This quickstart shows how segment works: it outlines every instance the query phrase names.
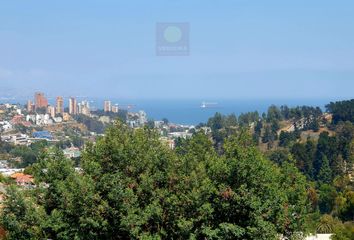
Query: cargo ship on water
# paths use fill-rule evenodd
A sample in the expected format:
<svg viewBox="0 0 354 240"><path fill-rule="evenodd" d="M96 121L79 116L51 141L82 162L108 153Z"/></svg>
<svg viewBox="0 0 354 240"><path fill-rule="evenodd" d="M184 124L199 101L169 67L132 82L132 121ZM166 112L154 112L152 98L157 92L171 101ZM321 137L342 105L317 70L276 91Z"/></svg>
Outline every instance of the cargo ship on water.
<svg viewBox="0 0 354 240"><path fill-rule="evenodd" d="M202 102L200 106L200 108L214 108L218 106L218 103L214 102Z"/></svg>

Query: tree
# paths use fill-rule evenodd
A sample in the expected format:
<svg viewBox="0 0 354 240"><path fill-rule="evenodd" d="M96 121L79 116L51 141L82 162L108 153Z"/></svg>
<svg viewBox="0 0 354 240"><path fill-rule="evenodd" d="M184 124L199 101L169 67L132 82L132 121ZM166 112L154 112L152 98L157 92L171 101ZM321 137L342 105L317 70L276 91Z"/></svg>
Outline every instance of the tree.
<svg viewBox="0 0 354 240"><path fill-rule="evenodd" d="M311 180L314 179L314 160L316 152L316 145L313 140L308 139L305 145L307 156L306 160L305 161L305 169L306 174Z"/></svg>
<svg viewBox="0 0 354 240"><path fill-rule="evenodd" d="M221 146L227 136L227 132L225 128L225 116L219 113L215 113L215 115L211 118L209 118L207 125L207 126L211 128L212 132L212 136L214 141L214 145L220 152L221 150Z"/></svg>
<svg viewBox="0 0 354 240"><path fill-rule="evenodd" d="M7 231L7 238L10 239L24 240L31 239L40 239L45 237L42 231L43 223L44 218L45 220L45 213L43 208L35 204L31 198L25 195L25 192L19 190L14 186L10 186L7 190L7 196L3 204L4 208L2 209L1 218L1 224Z"/></svg>
<svg viewBox="0 0 354 240"><path fill-rule="evenodd" d="M348 122L341 122L335 127L335 131L337 135L338 143L338 147L341 154L344 160L348 162L350 158L351 154L350 149L350 145L354 138L354 124L351 124L353 123L346 121Z"/></svg>
<svg viewBox="0 0 354 240"><path fill-rule="evenodd" d="M15 194L11 200L4 203L5 215L0 216L6 220L4 226L10 232L9 239L23 239L17 237L22 235L29 239L194 239L276 239L280 233L289 238L295 233L305 229L304 221L307 213L307 195L305 179L291 163L283 162L281 168L276 166L262 155L253 144L252 138L246 131L227 137L223 146L223 153L217 153L210 138L201 132L195 133L191 139L181 140L175 151L170 149L159 140L159 135L154 129L146 128L132 129L117 121L95 144L87 144L82 156L81 172L77 172L71 160L64 157L62 151L56 149L51 152L44 152L32 169L37 187L33 190L23 190L19 196Z"/></svg>
<svg viewBox="0 0 354 240"><path fill-rule="evenodd" d="M238 125L238 121L236 116L233 112L232 114L228 115L225 120L225 123L227 127L234 127Z"/></svg>
<svg viewBox="0 0 354 240"><path fill-rule="evenodd" d="M258 120L256 123L254 130L254 131L259 137L261 135L261 131L263 127L263 124L261 120Z"/></svg>
<svg viewBox="0 0 354 240"><path fill-rule="evenodd" d="M322 183L331 183L332 179L332 171L329 165L329 163L328 158L324 155L322 155L322 164L318 175L317 176L318 181Z"/></svg>
<svg viewBox="0 0 354 240"><path fill-rule="evenodd" d="M273 105L271 105L268 109L267 117L267 121L270 122L274 121L278 121L282 119L282 115L280 110L277 106Z"/></svg>
<svg viewBox="0 0 354 240"><path fill-rule="evenodd" d="M291 149L291 152L294 157L296 161L296 165L301 171L305 173L306 171L306 167L305 165L308 158L305 145L301 143L295 143Z"/></svg>
<svg viewBox="0 0 354 240"><path fill-rule="evenodd" d="M352 100L344 101L332 102L326 106L327 111L333 114L333 124L336 124L341 121L346 122L344 121L349 121L352 123L354 123L354 99L350 99Z"/></svg>
<svg viewBox="0 0 354 240"><path fill-rule="evenodd" d="M74 146L79 148L83 146L84 144L84 139L81 137L76 135L72 137L71 136L72 143Z"/></svg>
<svg viewBox="0 0 354 240"><path fill-rule="evenodd" d="M279 165L280 166L285 162L292 162L294 161L291 155L288 150L284 149L280 149L282 150L274 150L269 152L268 154L268 158L273 162Z"/></svg>
<svg viewBox="0 0 354 240"><path fill-rule="evenodd" d="M328 234L333 233L334 228L336 223L334 219L333 219L331 215L328 215L326 214L322 216L316 230L317 230L317 233L324 234Z"/></svg>
<svg viewBox="0 0 354 240"><path fill-rule="evenodd" d="M169 122L169 120L167 118L163 118L162 120L166 126Z"/></svg>
<svg viewBox="0 0 354 240"><path fill-rule="evenodd" d="M238 117L238 122L240 126L245 127L249 126L252 123L259 121L259 113L256 111L252 112L249 112L240 114L239 119Z"/></svg>
<svg viewBox="0 0 354 240"><path fill-rule="evenodd" d="M333 177L340 176L341 176L345 173L346 165L344 160L341 154L339 155L338 155L336 159L332 162L332 169Z"/></svg>
<svg viewBox="0 0 354 240"><path fill-rule="evenodd" d="M263 126L262 120L258 120L255 125L254 130L253 138L255 143L256 144L258 145L259 144L259 140L261 136L261 133Z"/></svg>
<svg viewBox="0 0 354 240"><path fill-rule="evenodd" d="M262 142L265 143L271 142L274 141L273 135L271 131L271 128L267 125L265 128L265 130L262 138Z"/></svg>
<svg viewBox="0 0 354 240"><path fill-rule="evenodd" d="M287 199L287 207L285 207L285 218L284 231L286 236L290 236L300 228L304 232L308 231L308 227L305 221L307 215L310 210L310 204L308 200L308 187L305 176L301 174L295 166L291 161L284 161L281 166L281 172L282 174L280 179L281 187L285 192Z"/></svg>
<svg viewBox="0 0 354 240"><path fill-rule="evenodd" d="M37 155L38 154L29 147L25 146L15 146L10 152L10 154L16 157L20 157L21 159L21 163L18 164L20 168L21 167L25 167L36 162Z"/></svg>
<svg viewBox="0 0 354 240"><path fill-rule="evenodd" d="M211 129L214 132L219 130L224 127L224 118L223 120L224 116L223 115L219 113L215 113L214 117L209 119L207 124Z"/></svg>
<svg viewBox="0 0 354 240"><path fill-rule="evenodd" d="M280 107L281 114L284 119L288 120L290 117L290 110L288 106L284 105Z"/></svg>
<svg viewBox="0 0 354 240"><path fill-rule="evenodd" d="M155 126L154 120L153 119L149 119L147 123L146 124L147 127L151 129L153 129Z"/></svg>
<svg viewBox="0 0 354 240"><path fill-rule="evenodd" d="M77 122L82 123L86 126L89 131L99 133L97 134L102 134L104 131L106 127L103 123L95 119L85 115L81 114L77 115L74 116L74 117Z"/></svg>
<svg viewBox="0 0 354 240"><path fill-rule="evenodd" d="M314 174L317 176L319 173L322 163L323 155L328 156L330 153L328 148L329 144L329 136L328 132L322 132L319 136L314 162Z"/></svg>
<svg viewBox="0 0 354 240"><path fill-rule="evenodd" d="M43 154L38 163L33 166L36 179L37 185L41 186L45 183L48 187L41 187L36 190L38 194L35 194L38 204L45 209L46 214L44 226L39 226L46 234L47 238L72 239L100 239L104 238L101 234L100 230L105 228L105 221L103 217L104 204L99 196L96 192L95 185L92 179L78 173L74 170L72 161L64 157L61 151L58 149L49 154Z"/></svg>
<svg viewBox="0 0 354 240"><path fill-rule="evenodd" d="M279 137L279 146L284 147L285 147L289 146L292 142L296 141L296 137L295 134L294 134L290 132L281 131Z"/></svg>
<svg viewBox="0 0 354 240"><path fill-rule="evenodd" d="M258 225L254 227L257 231L246 233L241 236L245 239L258 239L260 235L257 235L259 230L270 235L262 237L269 238L277 230L288 236L294 232L294 229L298 229L302 227L303 212L298 212L299 209L304 210L307 208L300 204L296 198L301 199L300 202L306 202L306 198L301 198L307 193L303 184L304 178L299 176L296 169L288 165L283 169L287 169L281 174L277 173L272 165L260 155L251 144L251 139L245 135L241 135L238 137L232 137L225 143L225 151L226 161L221 169L230 169L225 177L225 172L221 175L221 171L213 172L212 176L221 179L225 179L223 185L227 184L223 189L222 196L226 202L230 202L230 204L223 206L219 211L230 219L234 219L239 226L244 227L245 221L252 226L252 219L248 219L245 214L249 208L249 204L254 204L261 206L260 202L273 205L265 208L271 211L264 215L260 209L254 209L253 211L261 211L255 215L262 216L265 225L262 227ZM276 212L278 207L284 210L282 217L283 221L277 223L276 229L272 229L272 225L267 224L267 218ZM289 206L299 206L300 209L294 208L287 212L283 207ZM290 192L285 192L279 189L288 189ZM264 197L268 194L272 194L270 198ZM295 178L291 180L286 178L290 176ZM254 195L249 192L260 193ZM238 209L245 209L239 213ZM297 189L294 184L299 184Z"/></svg>
<svg viewBox="0 0 354 240"><path fill-rule="evenodd" d="M331 213L331 212L333 209L335 198L337 197L337 193L335 188L333 186L326 184L321 184L319 188L319 196L320 194L319 201L319 209L321 212L322 213Z"/></svg>
<svg viewBox="0 0 354 240"><path fill-rule="evenodd" d="M272 133L276 135L278 130L280 129L279 122L274 120L271 122L271 127Z"/></svg>
<svg viewBox="0 0 354 240"><path fill-rule="evenodd" d="M337 198L336 199L337 215L344 221L352 221L354 218L354 191L349 189L344 190L346 191L341 192Z"/></svg>
<svg viewBox="0 0 354 240"><path fill-rule="evenodd" d="M309 127L309 129L313 130L314 132L318 132L320 127L319 123L317 119L313 119L310 124Z"/></svg>
<svg viewBox="0 0 354 240"><path fill-rule="evenodd" d="M338 224L335 226L332 239L335 240L352 240L354 235L354 224L351 222L347 222L343 224Z"/></svg>

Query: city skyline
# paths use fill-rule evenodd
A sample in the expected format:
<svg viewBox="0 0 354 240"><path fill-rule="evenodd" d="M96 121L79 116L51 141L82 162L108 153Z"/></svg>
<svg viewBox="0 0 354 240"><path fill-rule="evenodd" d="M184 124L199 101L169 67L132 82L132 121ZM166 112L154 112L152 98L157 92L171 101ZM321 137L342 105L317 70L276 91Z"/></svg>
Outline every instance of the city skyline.
<svg viewBox="0 0 354 240"><path fill-rule="evenodd" d="M80 114L89 115L91 110L90 109L90 100L84 99L78 103L78 99L75 97L70 97L66 98L62 96L55 96L55 102L51 103L48 100L48 98L44 92L34 92L34 100L30 99L27 99L25 106L29 113L34 112L38 110L43 110L47 113L54 118L57 115L64 115L66 112L70 115L76 115ZM104 100L102 106L97 108L102 110L105 112L109 112L118 113L120 107L118 103L114 103L110 100ZM129 109L132 105L120 105L125 106ZM93 108L96 109L96 106Z"/></svg>

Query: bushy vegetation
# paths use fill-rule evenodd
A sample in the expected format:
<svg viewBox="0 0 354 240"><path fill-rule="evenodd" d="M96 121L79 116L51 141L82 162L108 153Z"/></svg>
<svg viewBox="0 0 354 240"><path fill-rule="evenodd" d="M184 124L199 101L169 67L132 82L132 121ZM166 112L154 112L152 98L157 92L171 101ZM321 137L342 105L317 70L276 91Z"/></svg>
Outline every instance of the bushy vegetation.
<svg viewBox="0 0 354 240"><path fill-rule="evenodd" d="M76 121L85 125L89 131L99 133L97 134L101 134L104 132L105 128L105 124L91 117L81 114L79 114L74 117Z"/></svg>
<svg viewBox="0 0 354 240"><path fill-rule="evenodd" d="M185 239L277 239L279 233L290 237L294 233L305 229L305 222L309 208L306 180L291 162L284 162L280 168L268 161L253 145L251 137L244 133L227 138L223 147L225 152L219 156L215 151L212 143L206 135L198 133L192 138L181 142L180 146L173 152L159 141L157 133L149 128L133 130L117 122L95 145L88 145L82 159L82 172L74 171L72 160L65 159L59 150L54 153L42 155L40 161L33 166L33 170L38 188L31 190L21 191L10 187L1 219L10 239Z"/></svg>
<svg viewBox="0 0 354 240"><path fill-rule="evenodd" d="M354 123L354 99L350 99L352 100L345 101L331 102L330 104L326 105L327 110L333 114L333 123L335 124L341 121L349 121L352 123Z"/></svg>
<svg viewBox="0 0 354 240"><path fill-rule="evenodd" d="M48 146L48 142L46 140L42 140L42 141L35 142L31 144L28 146L24 146L18 145L16 146L6 142L0 141L0 153L5 154L10 154L10 156L12 156L16 158L20 158L20 162L14 161L11 163L17 167L25 167L30 165L36 162L37 158L42 151Z"/></svg>
<svg viewBox="0 0 354 240"><path fill-rule="evenodd" d="M101 110L92 111L92 114L99 116L108 116L113 119L118 119L124 122L127 120L127 115L128 111L124 109L118 109L120 110L116 113L117 112L105 112L104 110L100 109Z"/></svg>
<svg viewBox="0 0 354 240"><path fill-rule="evenodd" d="M327 111L333 116L333 121L329 122L323 118L321 109L307 106L290 108L286 106L282 106L279 108L275 106L270 106L267 112L262 115L258 120L252 119L246 124L253 127L249 132L253 134L254 143L261 147L261 144L267 144L266 154L270 160L280 166L286 162L293 162L297 168L307 179L308 183L312 185L310 189L310 199L314 218L307 224L313 226L311 231L317 231L316 227L321 219L321 214L326 214L336 223L332 226L331 231L336 233L336 239L341 239L338 232L342 232L340 236L349 235L353 228L354 212L353 204L354 200L354 189L353 182L348 178L353 171L354 155L354 130L353 117L354 119L353 104L354 100L332 103L326 105ZM208 124L213 130L213 139L220 144L229 136L227 129L231 127L224 121L229 117L217 114L207 122L212 124ZM300 138L301 132L309 130L315 132L319 131L320 125L327 127L326 131L318 132L318 138L309 138L305 141ZM280 131L280 126L283 121L289 124L293 124L294 128L292 131ZM241 124L234 124L233 128L242 128Z"/></svg>
<svg viewBox="0 0 354 240"><path fill-rule="evenodd" d="M80 163L81 171L75 171L73 161L65 158L60 150L43 153L37 162L28 170L35 176L37 188L30 190L19 190L15 187L9 188L1 219L2 226L7 230L9 239L279 239L280 234L290 239L299 239L299 233L334 233L333 240L350 240L354 234L354 186L350 175L353 169L354 153L354 128L347 102L337 102L326 108L333 114L333 123L324 121L320 108L304 107L291 108L271 106L268 111L260 117L256 111L239 116L216 114L206 124L213 130L210 135L197 130L190 139L178 139L174 151L160 142L158 133L152 128L132 129L119 122L109 128L95 144L87 144ZM316 132L320 123L323 129L317 133L317 138L300 139L301 132L309 130ZM293 131L281 131L281 125L284 121L295 125ZM262 144L268 144L268 149L262 149ZM300 120L302 124L301 129L296 126Z"/></svg>

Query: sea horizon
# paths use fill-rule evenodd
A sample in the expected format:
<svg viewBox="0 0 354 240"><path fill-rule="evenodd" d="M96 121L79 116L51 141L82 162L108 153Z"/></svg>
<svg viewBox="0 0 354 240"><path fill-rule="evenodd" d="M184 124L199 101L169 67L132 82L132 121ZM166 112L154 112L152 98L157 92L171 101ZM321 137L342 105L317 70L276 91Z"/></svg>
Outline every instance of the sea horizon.
<svg viewBox="0 0 354 240"><path fill-rule="evenodd" d="M117 104L122 109L126 109L133 112L137 112L141 110L146 112L149 120L160 120L166 117L171 123L191 125L196 125L200 123L205 123L217 112L224 114L230 114L234 113L238 116L242 113L257 111L260 115L264 112L266 112L269 106L274 105L278 106L285 105L291 107L307 105L308 106L319 107L323 110L325 110L325 105L332 101L345 100L345 99L336 98L306 99L233 99L133 99L113 98L91 97L77 97L77 101L86 100L90 102L90 106L94 109L102 109L104 100L110 100L113 105ZM10 99L8 100L0 100L1 104L7 102L25 104L27 99ZM210 103L214 103L209 106L202 108L201 106L203 102ZM54 105L55 103L55 98L49 98L49 104ZM64 104L66 107L68 103L68 99L64 98Z"/></svg>

